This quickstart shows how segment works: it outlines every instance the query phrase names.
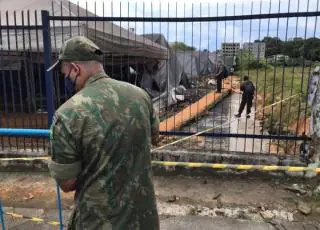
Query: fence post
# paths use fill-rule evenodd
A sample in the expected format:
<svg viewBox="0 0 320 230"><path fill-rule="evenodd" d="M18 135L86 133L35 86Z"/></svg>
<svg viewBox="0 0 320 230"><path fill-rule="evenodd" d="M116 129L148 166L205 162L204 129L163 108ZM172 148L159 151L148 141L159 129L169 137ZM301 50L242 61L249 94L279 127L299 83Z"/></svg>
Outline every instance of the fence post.
<svg viewBox="0 0 320 230"><path fill-rule="evenodd" d="M45 76L46 90L47 107L48 117L48 124L49 128L51 126L55 108L54 101L53 89L54 87L53 76L52 71L46 71L51 65L51 59L52 55L51 48L50 25L50 22L49 13L50 12L42 10L41 12L42 18L42 23L43 39L44 61ZM59 216L60 230L63 230L62 211L61 197L59 185L58 184L56 185L57 191L57 203L59 214Z"/></svg>
<svg viewBox="0 0 320 230"><path fill-rule="evenodd" d="M0 201L0 219L1 225L3 230L5 230L4 215L3 206L2 205L2 201Z"/></svg>
<svg viewBox="0 0 320 230"><path fill-rule="evenodd" d="M52 71L47 72L46 70L51 66L51 56L52 58L51 47L50 26L49 12L47 11L42 10L41 12L42 18L43 41L44 61L45 80L46 88L47 112L48 112L48 124L50 128L50 126L52 122L52 119L54 111L54 107L53 90L54 86L53 77Z"/></svg>

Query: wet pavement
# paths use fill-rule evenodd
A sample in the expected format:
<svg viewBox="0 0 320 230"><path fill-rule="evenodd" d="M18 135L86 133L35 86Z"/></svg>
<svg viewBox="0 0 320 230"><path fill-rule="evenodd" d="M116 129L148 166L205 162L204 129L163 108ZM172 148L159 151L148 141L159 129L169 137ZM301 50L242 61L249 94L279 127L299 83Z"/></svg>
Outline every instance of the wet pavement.
<svg viewBox="0 0 320 230"><path fill-rule="evenodd" d="M214 128L208 132L220 133L247 134L261 134L260 121L255 119L255 115L254 104L251 113L251 117L247 119L244 112L239 119L234 116L238 111L241 99L241 94L233 93L197 120L183 127L182 131L191 132L198 132L212 128ZM193 150L194 149L209 151L223 151L255 153L268 153L269 140L265 139L248 138L210 137L195 137L176 145L171 148L172 149L185 148Z"/></svg>
<svg viewBox="0 0 320 230"><path fill-rule="evenodd" d="M242 230L269 230L280 229L303 230L307 229L310 230L314 230L318 229L318 224L314 222L310 223L297 222L271 221L271 223L262 221L257 221L219 217L197 216L188 215L186 216L159 216L160 222L160 230L195 230L193 229L202 230L235 230L233 229ZM27 229L38 230L55 230L60 229L60 226L55 223L55 225L49 224L47 223L35 222L25 219L14 218L9 216L5 216L5 229L16 230L23 230ZM57 210L29 209L20 209L18 211L49 220L53 220L53 218L57 216ZM66 229L69 216L71 212L69 211L63 211L63 229Z"/></svg>

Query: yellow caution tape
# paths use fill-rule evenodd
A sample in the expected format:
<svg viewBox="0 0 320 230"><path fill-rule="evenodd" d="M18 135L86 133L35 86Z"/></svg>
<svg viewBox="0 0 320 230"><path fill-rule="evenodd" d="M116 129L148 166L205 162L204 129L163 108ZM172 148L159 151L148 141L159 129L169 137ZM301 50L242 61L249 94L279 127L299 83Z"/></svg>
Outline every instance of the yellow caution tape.
<svg viewBox="0 0 320 230"><path fill-rule="evenodd" d="M40 223L44 223L55 226L59 226L61 224L57 221L47 220L36 217L30 217L19 214L14 213L10 212L5 212L5 214L11 216L15 218L20 218L27 219L31 221Z"/></svg>
<svg viewBox="0 0 320 230"><path fill-rule="evenodd" d="M153 166L154 165L171 166L179 166L189 168L202 168L225 169L246 170L250 170L271 171L278 171L301 172L305 172L310 171L318 173L320 173L320 168L308 167L283 166L269 165L249 165L227 164L206 163L194 162L183 162L161 161L152 161ZM7 161L20 160L24 161L43 160L49 160L50 158L49 156L46 156L42 157L31 157L25 158L27 157L19 158L0 158L0 161Z"/></svg>
<svg viewBox="0 0 320 230"><path fill-rule="evenodd" d="M179 162L159 161L154 161L151 163L155 165L170 166L178 166L190 168L204 168L223 169L227 169L244 170L248 170L253 169L251 170L270 171L280 171L299 172L303 172L312 171L317 173L320 172L320 168L305 167L283 166L269 165L271 166L263 165L248 165L226 164L214 164L206 163L184 162Z"/></svg>
<svg viewBox="0 0 320 230"><path fill-rule="evenodd" d="M26 161L41 160L48 160L51 158L48 156L44 156L46 157L29 157L13 158L0 158L0 161L10 161L17 160Z"/></svg>

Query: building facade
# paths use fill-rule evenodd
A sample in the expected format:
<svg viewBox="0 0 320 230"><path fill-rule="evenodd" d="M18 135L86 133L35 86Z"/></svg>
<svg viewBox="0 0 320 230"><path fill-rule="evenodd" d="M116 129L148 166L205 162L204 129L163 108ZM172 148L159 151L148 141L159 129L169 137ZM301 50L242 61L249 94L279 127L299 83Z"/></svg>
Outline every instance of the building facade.
<svg viewBox="0 0 320 230"><path fill-rule="evenodd" d="M240 49L240 43L222 43L222 54L226 57L233 57L237 56L238 53Z"/></svg>
<svg viewBox="0 0 320 230"><path fill-rule="evenodd" d="M265 58L265 51L266 47L265 43L261 42L255 42L251 43L244 43L243 45L243 49L246 50L250 51L253 55L254 57L258 59Z"/></svg>

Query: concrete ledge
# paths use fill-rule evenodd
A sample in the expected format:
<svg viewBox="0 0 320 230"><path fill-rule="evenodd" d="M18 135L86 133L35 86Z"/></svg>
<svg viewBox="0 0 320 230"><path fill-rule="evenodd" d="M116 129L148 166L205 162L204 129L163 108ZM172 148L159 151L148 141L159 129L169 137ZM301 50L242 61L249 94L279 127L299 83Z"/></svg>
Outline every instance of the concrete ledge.
<svg viewBox="0 0 320 230"><path fill-rule="evenodd" d="M201 152L179 151L169 151L164 150L151 153L152 160L163 161L197 162L206 163L219 163L255 165L279 165L304 166L300 162L294 159L280 159L274 156L267 156L236 152L218 152L214 153L210 152ZM48 172L47 161L45 160L40 160L26 161L22 160L4 161L0 161L0 171L5 172ZM153 166L155 175L179 175L177 174L186 175L204 175L208 176L214 172L231 172L235 170L226 169L216 170L218 169L196 168L186 168L179 166ZM12 155L10 157L30 157L30 155L22 154ZM257 171L255 170L247 170L250 171ZM242 174L245 171L241 171Z"/></svg>
<svg viewBox="0 0 320 230"><path fill-rule="evenodd" d="M206 111L211 108L213 107L223 100L226 96L230 95L231 91L231 89L224 89L221 93L213 92L209 93L196 102L185 108L181 111L172 116L165 120L160 123L159 128L160 131L171 131L178 130L191 121L200 116Z"/></svg>
<svg viewBox="0 0 320 230"><path fill-rule="evenodd" d="M173 161L190 162L213 163L243 164L247 164L272 165L277 165L288 166L286 165L295 166L302 166L305 165L296 159L296 158L288 156L286 159L281 159L273 155L254 154L250 153L242 152L220 152L186 151L182 150L180 151L160 150L155 152L151 153L152 160L165 161Z"/></svg>

